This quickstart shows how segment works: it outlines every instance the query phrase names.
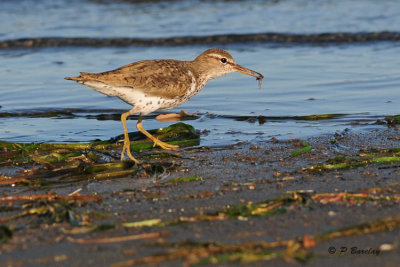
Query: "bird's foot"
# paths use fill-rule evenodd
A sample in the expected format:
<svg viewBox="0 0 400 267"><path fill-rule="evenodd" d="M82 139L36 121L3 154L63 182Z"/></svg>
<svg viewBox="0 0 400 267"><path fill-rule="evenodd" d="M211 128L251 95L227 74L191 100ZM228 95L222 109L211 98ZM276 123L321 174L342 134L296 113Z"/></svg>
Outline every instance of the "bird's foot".
<svg viewBox="0 0 400 267"><path fill-rule="evenodd" d="M140 163L137 159L133 157L130 151L130 144L129 140L124 140L124 143L123 148L121 154L121 161L125 160L125 151L127 155L128 155L129 159L133 161L138 164Z"/></svg>
<svg viewBox="0 0 400 267"><path fill-rule="evenodd" d="M130 160L134 161L136 164L140 164L140 161L133 157L131 153L129 152L131 151L127 151L127 154ZM121 154L121 161L124 161L125 159L125 155L123 154Z"/></svg>
<svg viewBox="0 0 400 267"><path fill-rule="evenodd" d="M156 138L152 141L154 142L153 147L158 146L159 146L164 149L167 150L175 150L180 147L178 145L174 145L163 142Z"/></svg>

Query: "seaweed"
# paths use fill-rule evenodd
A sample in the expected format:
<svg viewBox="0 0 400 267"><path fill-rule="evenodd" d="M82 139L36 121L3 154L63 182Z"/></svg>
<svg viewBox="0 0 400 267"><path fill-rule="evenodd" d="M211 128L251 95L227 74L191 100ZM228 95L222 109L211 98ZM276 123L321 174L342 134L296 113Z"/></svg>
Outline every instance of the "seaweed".
<svg viewBox="0 0 400 267"><path fill-rule="evenodd" d="M310 143L306 142L302 142L301 144L302 148L295 150L291 152L291 156L293 157L307 153L311 151L312 149L312 147Z"/></svg>
<svg viewBox="0 0 400 267"><path fill-rule="evenodd" d="M353 157L339 156L330 159L322 163L320 163L303 168L303 171L310 172L320 172L328 170L334 170L355 168L357 167L366 166L370 164L374 164L393 163L400 162L399 148L392 148L390 149L380 150L374 149L361 151L358 157L357 156Z"/></svg>
<svg viewBox="0 0 400 267"><path fill-rule="evenodd" d="M12 238L13 232L8 226L4 225L0 225L0 241L1 243L5 243L11 239Z"/></svg>
<svg viewBox="0 0 400 267"><path fill-rule="evenodd" d="M194 181L203 181L203 178L201 177L178 177L180 178L175 178L170 180L165 183L166 184L177 184L189 182Z"/></svg>
<svg viewBox="0 0 400 267"><path fill-rule="evenodd" d="M0 166L7 166L16 169L16 175L6 177L0 175L0 185L26 185L31 187L60 186L92 180L111 179L136 175L157 175L165 173L166 169L171 168L174 164L163 163L159 160L171 158L174 154L164 153L158 154L154 152L138 156L151 160L158 160L154 163L144 162L140 167L129 161L119 161L119 155L122 145L119 141L120 137L107 140L99 140L88 143L12 143L0 141ZM150 130L157 138L171 144L176 144L181 147L199 145L199 134L192 126L182 123L177 123L162 129ZM153 149L153 143L139 132L129 134L136 140L131 142L131 150L137 152ZM19 166L24 166L23 172L17 173Z"/></svg>

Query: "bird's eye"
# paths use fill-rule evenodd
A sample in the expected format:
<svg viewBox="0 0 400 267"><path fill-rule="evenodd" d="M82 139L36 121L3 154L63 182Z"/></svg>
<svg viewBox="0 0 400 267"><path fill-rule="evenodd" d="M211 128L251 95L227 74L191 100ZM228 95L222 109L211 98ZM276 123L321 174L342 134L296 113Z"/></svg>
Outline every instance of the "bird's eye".
<svg viewBox="0 0 400 267"><path fill-rule="evenodd" d="M225 58L221 58L221 62L225 64L227 61L227 59Z"/></svg>

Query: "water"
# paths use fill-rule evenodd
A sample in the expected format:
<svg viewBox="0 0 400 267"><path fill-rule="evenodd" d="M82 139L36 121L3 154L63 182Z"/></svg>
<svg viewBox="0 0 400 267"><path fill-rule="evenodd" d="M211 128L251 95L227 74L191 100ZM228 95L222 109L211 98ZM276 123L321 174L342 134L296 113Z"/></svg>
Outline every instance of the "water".
<svg viewBox="0 0 400 267"><path fill-rule="evenodd" d="M202 145L226 144L241 141L262 141L274 136L285 138L331 133L347 128L364 129L378 118L399 113L400 90L400 43L393 42L329 45L322 46L262 44L234 44L219 46L232 54L238 63L262 73L265 77L261 91L257 87L257 81L251 77L237 73L228 75L210 82L199 95L172 111L178 112L182 109L201 114L198 120L187 121L198 129L211 131L202 137ZM398 31L400 6L399 1L305 1L81 1L1 1L0 6L0 40L27 37L59 36L64 37L163 37L228 33L287 32L298 33L391 31ZM205 45L190 46L150 47L111 47L101 48L65 47L40 49L0 50L0 112L11 112L76 108L85 109L110 109L127 110L131 107L118 99L104 96L84 86L63 79L64 77L77 75L79 71L98 72L113 69L134 61L152 58L171 58L190 60L209 47ZM53 118L10 117L0 118L0 140L29 142L34 141L53 142L89 141L97 138L106 139L123 133L119 120L97 120L78 115L77 117ZM324 121L302 121L287 119L270 119L265 123L234 120L234 116L250 116L287 117L327 113L347 114L346 116ZM148 119L143 123L147 129L168 126L153 119ZM354 120L369 124L367 126L351 125ZM129 130L136 130L131 120L128 124Z"/></svg>
<svg viewBox="0 0 400 267"><path fill-rule="evenodd" d="M225 33L287 32L306 33L335 32L348 31L352 32L373 31L398 31L400 23L399 8L399 2L395 0L385 0L381 1L367 0L338 1L330 0L259 0L237 1L218 1L213 0L127 1L96 0L91 1L75 0L2 0L0 11L0 38L5 39L38 36L50 36L133 37L148 37L198 35Z"/></svg>

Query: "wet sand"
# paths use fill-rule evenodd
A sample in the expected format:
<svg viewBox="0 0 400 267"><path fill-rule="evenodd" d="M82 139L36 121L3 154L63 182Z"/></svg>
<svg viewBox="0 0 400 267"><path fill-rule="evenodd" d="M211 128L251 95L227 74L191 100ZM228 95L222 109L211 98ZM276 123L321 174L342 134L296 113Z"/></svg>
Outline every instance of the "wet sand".
<svg viewBox="0 0 400 267"><path fill-rule="evenodd" d="M358 132L346 131L324 136L317 136L304 140L280 140L274 138L258 144L241 143L224 147L212 147L187 148L150 160L165 167L165 172L142 169L127 177L97 180L87 180L64 186L39 187L3 185L0 189L2 197L20 195L83 196L81 201L71 199L70 203L48 199L45 204L30 207L31 213L2 223L0 250L0 258L3 266L82 266L86 265L109 266L153 265L158 266L187 266L198 264L265 266L293 266L303 264L307 266L398 266L400 262L399 246L400 238L400 151L400 136L397 127L382 128ZM29 209L14 199L1 202L0 220L4 220ZM8 230L13 233L7 241ZM40 207L48 207L40 213ZM151 150L156 154L160 150Z"/></svg>

